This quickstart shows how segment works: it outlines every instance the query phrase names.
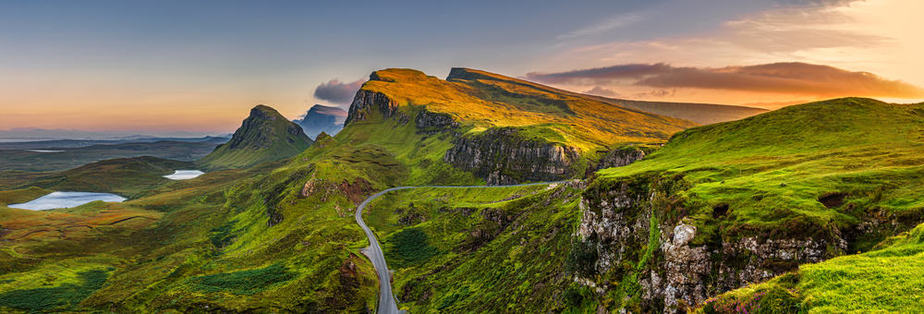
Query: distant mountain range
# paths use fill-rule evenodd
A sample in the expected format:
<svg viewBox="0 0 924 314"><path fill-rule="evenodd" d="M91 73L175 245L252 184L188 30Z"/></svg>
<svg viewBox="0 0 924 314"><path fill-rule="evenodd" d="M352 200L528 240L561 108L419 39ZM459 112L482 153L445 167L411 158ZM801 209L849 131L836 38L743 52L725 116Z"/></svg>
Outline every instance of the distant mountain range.
<svg viewBox="0 0 924 314"><path fill-rule="evenodd" d="M308 137L315 139L322 132L332 136L339 132L342 128L347 117L347 112L339 107L327 106L317 104L312 106L302 119L298 119L293 121L300 126Z"/></svg>
<svg viewBox="0 0 924 314"><path fill-rule="evenodd" d="M722 122L737 120L767 112L767 109L742 106L713 104L645 101L609 98L587 95L591 97L598 97L599 100L615 105L671 117L683 119L704 125Z"/></svg>

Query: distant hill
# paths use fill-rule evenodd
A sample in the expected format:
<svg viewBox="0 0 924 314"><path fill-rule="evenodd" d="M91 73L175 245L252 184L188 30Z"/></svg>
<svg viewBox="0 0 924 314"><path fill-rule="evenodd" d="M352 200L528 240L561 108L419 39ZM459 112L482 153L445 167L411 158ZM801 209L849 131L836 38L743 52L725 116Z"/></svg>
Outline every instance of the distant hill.
<svg viewBox="0 0 924 314"><path fill-rule="evenodd" d="M168 142L205 143L221 144L229 140L230 134L226 137L218 136L209 136L193 138L175 137L137 137L121 139L94 140L90 139L60 139L52 140L22 141L0 142L0 150L25 150L48 149L53 150L60 149L86 147L96 145L106 145L129 144L145 143Z"/></svg>
<svg viewBox="0 0 924 314"><path fill-rule="evenodd" d="M317 104L309 109L303 119L292 121L301 126L308 137L315 139L319 133L323 132L333 136L341 130L347 117L347 112L339 107L325 106Z"/></svg>
<svg viewBox="0 0 924 314"><path fill-rule="evenodd" d="M769 111L765 109L742 106L695 103L686 103L643 101L609 98L596 96L591 96L605 102L620 106L687 120L700 124L711 124L721 122L737 120L763 113Z"/></svg>
<svg viewBox="0 0 924 314"><path fill-rule="evenodd" d="M8 142L37 141L67 139L76 140L129 140L136 141L142 139L165 139L196 138L204 136L204 132L169 131L155 132L148 134L144 131L91 131L68 129L17 128L2 130L0 128L0 142Z"/></svg>
<svg viewBox="0 0 924 314"><path fill-rule="evenodd" d="M306 136L301 127L285 118L273 108L263 105L258 105L251 110L249 115L235 132L227 143L220 145L211 153L199 161L202 166L211 169L242 168L265 162L283 159L296 155L311 145L312 140Z"/></svg>
<svg viewBox="0 0 924 314"><path fill-rule="evenodd" d="M87 143L77 140L67 140L46 142L12 143L8 146L0 145L0 172L9 171L56 171L74 168L85 164L108 159L147 156L184 161L195 161L212 152L218 144L225 142L225 138L211 138L198 141L161 141L153 142L101 144L95 141ZM23 146L13 146L19 143ZM0 174L1 177L9 174Z"/></svg>
<svg viewBox="0 0 924 314"><path fill-rule="evenodd" d="M112 159L95 162L76 168L47 175L33 181L28 185L59 191L108 192L131 197L153 187L171 181L162 176L170 174L179 169L190 169L194 166L192 162L177 161L147 156L140 157Z"/></svg>

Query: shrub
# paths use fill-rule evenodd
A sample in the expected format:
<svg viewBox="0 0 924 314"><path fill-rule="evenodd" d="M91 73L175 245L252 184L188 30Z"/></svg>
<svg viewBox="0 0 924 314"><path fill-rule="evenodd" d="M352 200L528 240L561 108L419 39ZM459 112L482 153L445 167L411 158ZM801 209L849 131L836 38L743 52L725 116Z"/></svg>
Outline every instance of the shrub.
<svg viewBox="0 0 924 314"><path fill-rule="evenodd" d="M272 286L292 279L296 276L280 264L274 264L264 268L225 273L222 273L197 277L192 279L197 289L206 292L217 292L226 291L240 295L251 295L263 291Z"/></svg>
<svg viewBox="0 0 924 314"><path fill-rule="evenodd" d="M429 245L427 234L418 228L408 228L397 232L389 238L388 258L393 261L394 267L400 268L423 262L440 253L437 249Z"/></svg>

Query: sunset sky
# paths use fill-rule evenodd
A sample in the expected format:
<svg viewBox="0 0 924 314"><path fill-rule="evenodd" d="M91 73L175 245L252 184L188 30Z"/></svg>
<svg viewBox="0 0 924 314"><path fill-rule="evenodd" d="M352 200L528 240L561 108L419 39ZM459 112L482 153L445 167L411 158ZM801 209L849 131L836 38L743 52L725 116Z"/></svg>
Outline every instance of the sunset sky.
<svg viewBox="0 0 924 314"><path fill-rule="evenodd" d="M866 96L902 102L924 100L924 45L920 33L924 1L896 0L839 1L835 0L738 0L732 1L642 0L635 1L551 2L538 5L531 1L321 1L262 2L224 1L24 1L0 3L0 130L15 128L113 130L157 134L179 130L215 134L233 131L254 104L269 104L293 119L316 103L345 106L353 92L372 70L390 67L410 67L443 78L453 66L471 67L541 82L566 89L617 98L721 103L777 108L788 104L844 96Z"/></svg>

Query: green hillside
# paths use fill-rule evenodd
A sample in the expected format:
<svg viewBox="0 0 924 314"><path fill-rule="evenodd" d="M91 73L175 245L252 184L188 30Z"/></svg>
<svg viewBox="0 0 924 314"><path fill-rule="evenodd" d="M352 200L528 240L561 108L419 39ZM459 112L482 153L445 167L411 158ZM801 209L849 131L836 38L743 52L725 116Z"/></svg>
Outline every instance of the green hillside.
<svg viewBox="0 0 924 314"><path fill-rule="evenodd" d="M301 152L313 142L307 137L299 126L285 118L274 109L264 105L258 105L251 110L249 115L235 132L230 141L215 148L212 152L197 162L204 167L213 170L219 169L242 168L265 162L274 161L291 157Z"/></svg>
<svg viewBox="0 0 924 314"><path fill-rule="evenodd" d="M924 199L918 193L924 184L924 105L894 105L864 98L844 98L789 107L742 120L694 128L674 135L669 143L645 159L629 166L602 170L598 174L601 178L611 180L654 173L680 175L692 185L684 194L693 207L691 215L697 225L719 225L703 229L721 233L721 237L740 237L768 230L781 233L833 231L855 225L871 214L864 210L874 210L890 217L901 217L906 229L921 221ZM887 235L883 234L851 243L851 247L866 250ZM716 222L712 209L721 205L734 215ZM704 232L697 235L698 241L706 241L715 234ZM822 203L831 198L829 205Z"/></svg>

